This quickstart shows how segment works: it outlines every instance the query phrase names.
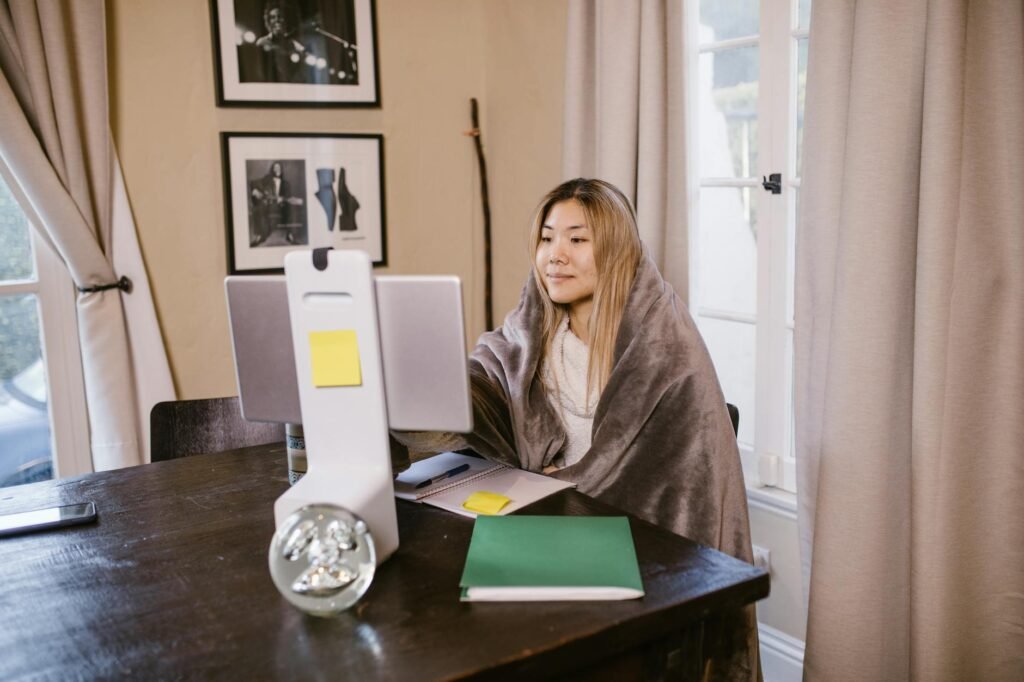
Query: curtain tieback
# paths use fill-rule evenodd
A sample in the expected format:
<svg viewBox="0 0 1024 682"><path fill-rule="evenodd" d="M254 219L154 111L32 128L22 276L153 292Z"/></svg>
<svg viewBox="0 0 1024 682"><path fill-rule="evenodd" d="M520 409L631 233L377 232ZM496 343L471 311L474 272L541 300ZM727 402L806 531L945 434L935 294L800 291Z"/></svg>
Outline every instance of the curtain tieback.
<svg viewBox="0 0 1024 682"><path fill-rule="evenodd" d="M121 276L120 279L113 283L100 285L88 286L86 287L76 286L79 293L87 293L98 292L113 289L119 289L125 293L131 294L133 287L133 282L126 276Z"/></svg>

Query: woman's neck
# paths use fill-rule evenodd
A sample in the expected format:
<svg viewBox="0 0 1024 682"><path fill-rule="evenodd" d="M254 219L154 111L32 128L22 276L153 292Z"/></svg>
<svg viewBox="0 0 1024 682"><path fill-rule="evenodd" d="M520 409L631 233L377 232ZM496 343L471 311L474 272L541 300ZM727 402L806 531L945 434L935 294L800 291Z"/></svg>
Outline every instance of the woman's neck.
<svg viewBox="0 0 1024 682"><path fill-rule="evenodd" d="M589 346L589 320L592 308L592 298L588 300L571 304L568 312L570 331L582 341Z"/></svg>

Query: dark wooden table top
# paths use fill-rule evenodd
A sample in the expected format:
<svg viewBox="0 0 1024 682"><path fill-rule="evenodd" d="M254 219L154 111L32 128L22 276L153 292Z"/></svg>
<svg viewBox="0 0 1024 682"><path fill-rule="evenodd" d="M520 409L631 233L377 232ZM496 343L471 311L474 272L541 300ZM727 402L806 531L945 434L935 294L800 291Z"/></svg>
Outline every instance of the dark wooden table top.
<svg viewBox="0 0 1024 682"><path fill-rule="evenodd" d="M768 576L765 572L636 519L630 519L646 593L644 599L619 602L534 603L461 603L458 586L473 521L426 505L397 501L401 548L378 569L368 593L348 612L334 619L312 618L289 606L270 580L266 556L274 528L272 503L287 487L284 444L188 458L0 490L0 514L91 500L98 506L98 523L0 540L0 680L132 677L140 679L219 677L258 679L449 679L485 675L494 678L556 673L581 660L594 660L672 631L721 609L752 602L769 594ZM532 505L522 513L612 515L622 513L570 489Z"/></svg>

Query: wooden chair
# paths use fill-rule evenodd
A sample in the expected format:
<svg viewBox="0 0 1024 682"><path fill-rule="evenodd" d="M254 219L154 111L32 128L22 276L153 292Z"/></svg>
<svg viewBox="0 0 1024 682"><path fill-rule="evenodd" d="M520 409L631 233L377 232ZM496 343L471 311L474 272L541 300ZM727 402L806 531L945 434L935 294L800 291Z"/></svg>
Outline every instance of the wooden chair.
<svg viewBox="0 0 1024 682"><path fill-rule="evenodd" d="M157 462L191 455L216 452L262 444L283 442L285 438L284 424L252 422L242 418L238 397L221 398L160 402L152 408L150 416L151 460Z"/></svg>
<svg viewBox="0 0 1024 682"><path fill-rule="evenodd" d="M730 403L726 403L729 414L734 430L734 434L738 435L739 417L739 412L738 407Z"/></svg>

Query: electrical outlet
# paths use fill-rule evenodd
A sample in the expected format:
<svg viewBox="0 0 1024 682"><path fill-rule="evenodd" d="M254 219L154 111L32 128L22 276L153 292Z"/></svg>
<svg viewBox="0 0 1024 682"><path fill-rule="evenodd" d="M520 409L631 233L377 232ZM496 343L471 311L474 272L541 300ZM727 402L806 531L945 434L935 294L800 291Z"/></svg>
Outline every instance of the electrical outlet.
<svg viewBox="0 0 1024 682"><path fill-rule="evenodd" d="M769 573L771 572L770 553L769 549L757 545L753 545L754 566L755 566L764 570Z"/></svg>

